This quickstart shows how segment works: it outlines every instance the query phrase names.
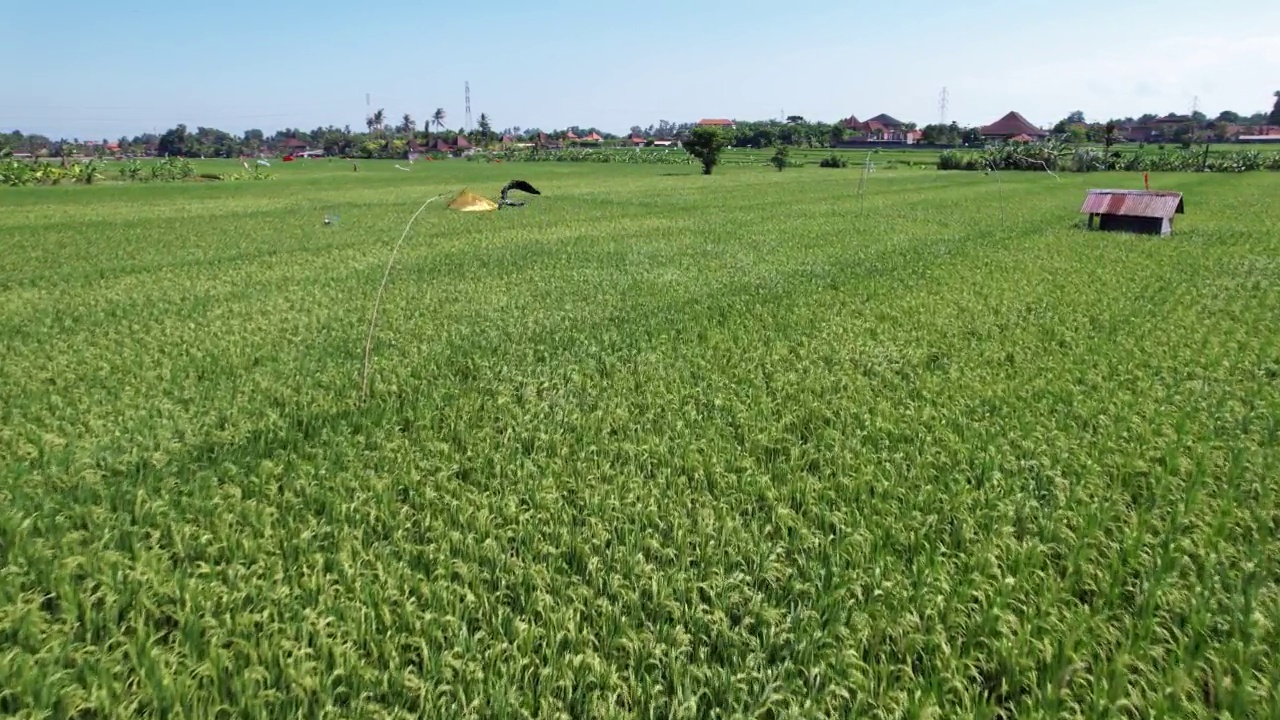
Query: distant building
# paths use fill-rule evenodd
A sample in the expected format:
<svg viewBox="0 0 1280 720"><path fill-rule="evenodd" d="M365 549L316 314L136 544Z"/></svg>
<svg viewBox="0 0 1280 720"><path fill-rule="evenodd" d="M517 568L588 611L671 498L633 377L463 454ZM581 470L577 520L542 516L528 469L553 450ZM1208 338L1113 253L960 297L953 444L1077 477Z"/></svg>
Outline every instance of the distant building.
<svg viewBox="0 0 1280 720"><path fill-rule="evenodd" d="M882 113L866 121L860 121L852 115L840 122L843 127L854 133L855 137L837 144L852 146L869 143L902 144L913 144L920 141L922 133L917 130L906 130L907 124L891 116Z"/></svg>
<svg viewBox="0 0 1280 720"><path fill-rule="evenodd" d="M695 124L698 126L706 126L719 127L728 129L732 129L736 127L734 121L728 119L714 118L701 119Z"/></svg>
<svg viewBox="0 0 1280 720"><path fill-rule="evenodd" d="M1156 118L1143 123L1138 123L1125 128L1122 134L1123 138L1132 142L1160 142L1172 139L1176 130L1180 127L1194 125L1195 121L1191 116L1171 113L1165 116ZM1231 134L1230 128L1227 133Z"/></svg>
<svg viewBox="0 0 1280 720"><path fill-rule="evenodd" d="M981 128L979 132L984 139L993 140L1010 140L1023 136L1034 139L1041 139L1049 136L1048 132L1041 129L1030 123L1026 118L1016 111L1011 111L997 121Z"/></svg>

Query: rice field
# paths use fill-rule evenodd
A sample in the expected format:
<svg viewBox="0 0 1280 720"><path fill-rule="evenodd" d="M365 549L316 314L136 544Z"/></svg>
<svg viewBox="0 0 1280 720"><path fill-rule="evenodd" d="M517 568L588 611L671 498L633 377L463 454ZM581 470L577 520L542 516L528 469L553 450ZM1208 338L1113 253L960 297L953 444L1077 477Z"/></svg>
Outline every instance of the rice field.
<svg viewBox="0 0 1280 720"><path fill-rule="evenodd" d="M23 718L540 717L1280 718L1280 332L1280 174L1152 175L1152 186L1187 193L1170 239L1085 232L1078 210L1088 186L1140 187L1140 177L876 171L858 198L858 169L726 167L705 178L694 167L438 162L397 170L390 161L277 163L273 181L0 189L0 716ZM392 267L376 328L368 401L360 399L361 368L374 297L404 224L427 197L464 186L491 197L514 176L543 190L525 208L467 215L430 204L409 231Z"/></svg>

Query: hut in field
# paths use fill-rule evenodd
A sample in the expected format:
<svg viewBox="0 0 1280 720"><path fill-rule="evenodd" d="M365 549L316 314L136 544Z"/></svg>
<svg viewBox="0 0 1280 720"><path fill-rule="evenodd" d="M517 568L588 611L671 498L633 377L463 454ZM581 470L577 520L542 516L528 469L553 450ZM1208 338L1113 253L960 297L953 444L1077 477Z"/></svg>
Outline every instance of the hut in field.
<svg viewBox="0 0 1280 720"><path fill-rule="evenodd" d="M1172 233L1173 214L1185 214L1182 193L1172 191L1089 189L1080 212L1089 214L1089 228L1093 229L1097 220L1097 228L1104 231L1114 231L1167 236Z"/></svg>

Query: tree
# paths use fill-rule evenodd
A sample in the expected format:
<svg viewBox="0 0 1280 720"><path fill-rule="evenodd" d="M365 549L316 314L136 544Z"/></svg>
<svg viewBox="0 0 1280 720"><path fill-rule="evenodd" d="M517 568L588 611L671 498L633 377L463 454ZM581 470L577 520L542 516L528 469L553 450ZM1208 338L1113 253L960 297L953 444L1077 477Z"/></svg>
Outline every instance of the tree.
<svg viewBox="0 0 1280 720"><path fill-rule="evenodd" d="M830 126L830 142L832 146L836 146L843 141L845 137L846 129L842 121L838 121Z"/></svg>
<svg viewBox="0 0 1280 720"><path fill-rule="evenodd" d="M404 113L400 126L400 131L411 137L416 132L416 123L409 113Z"/></svg>
<svg viewBox="0 0 1280 720"><path fill-rule="evenodd" d="M1107 168L1111 168L1109 164L1112 160L1111 149L1118 139L1118 123L1114 120L1110 120L1105 124L1103 138L1105 160L1108 164Z"/></svg>
<svg viewBox="0 0 1280 720"><path fill-rule="evenodd" d="M186 156L189 152L188 146L190 139L185 124L179 124L174 128L168 130L160 136L157 145L157 153L161 155L178 156Z"/></svg>
<svg viewBox="0 0 1280 720"><path fill-rule="evenodd" d="M1274 96L1276 99L1273 108L1268 117L1268 124L1273 125L1280 125L1280 90L1274 91Z"/></svg>
<svg viewBox="0 0 1280 720"><path fill-rule="evenodd" d="M431 123L439 130L444 129L444 122L447 116L446 112L442 108L438 108L431 114Z"/></svg>
<svg viewBox="0 0 1280 720"><path fill-rule="evenodd" d="M714 126L697 126L691 131L688 139L683 144L685 151L700 161L703 167L703 175L710 175L714 166L718 163L720 155L724 148L728 146L729 140L719 128Z"/></svg>
<svg viewBox="0 0 1280 720"><path fill-rule="evenodd" d="M380 130L384 128L386 119L384 109L380 108L372 115L372 120L373 124L372 129Z"/></svg>
<svg viewBox="0 0 1280 720"><path fill-rule="evenodd" d="M477 128L483 143L487 144L491 141L492 127L491 122L487 114L482 112L479 117Z"/></svg>
<svg viewBox="0 0 1280 720"><path fill-rule="evenodd" d="M774 154L769 161L779 172L787 167L789 163L789 148L785 145L778 145Z"/></svg>
<svg viewBox="0 0 1280 720"><path fill-rule="evenodd" d="M1241 117L1238 113L1228 110L1220 112L1217 118L1218 122L1230 124L1235 124L1240 121Z"/></svg>

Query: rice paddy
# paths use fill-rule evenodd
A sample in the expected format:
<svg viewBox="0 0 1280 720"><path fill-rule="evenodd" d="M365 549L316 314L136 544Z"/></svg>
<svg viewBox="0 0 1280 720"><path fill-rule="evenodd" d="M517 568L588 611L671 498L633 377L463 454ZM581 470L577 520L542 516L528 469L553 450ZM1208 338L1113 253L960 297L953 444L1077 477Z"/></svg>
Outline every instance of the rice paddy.
<svg viewBox="0 0 1280 720"><path fill-rule="evenodd" d="M821 718L1280 717L1280 333L1280 174L1152 174L1152 187L1184 191L1187 205L1169 239L1087 232L1078 211L1087 187L1141 187L1140 176L946 173L915 168L873 173L858 200L859 169L725 167L704 178L695 167L440 162L395 169L394 163L315 161L278 166L274 181L0 189L0 684L0 715L28 718L193 717L794 717ZM543 191L524 208L460 214L435 203L416 220L395 260L380 308L367 403L359 386L369 314L393 244L426 197L465 187L490 197L515 176Z"/></svg>

